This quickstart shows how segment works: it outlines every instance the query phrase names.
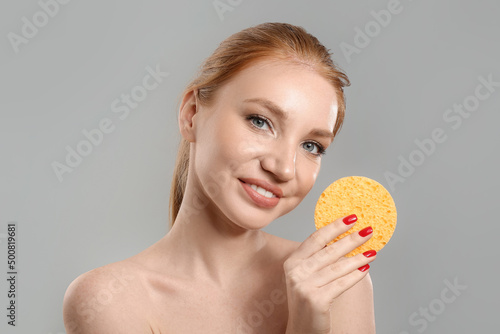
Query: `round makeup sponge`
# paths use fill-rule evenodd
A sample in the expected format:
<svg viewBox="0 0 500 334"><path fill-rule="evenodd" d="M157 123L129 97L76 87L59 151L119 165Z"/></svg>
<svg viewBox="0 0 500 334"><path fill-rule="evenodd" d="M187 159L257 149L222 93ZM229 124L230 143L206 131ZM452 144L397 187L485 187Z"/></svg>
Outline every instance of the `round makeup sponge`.
<svg viewBox="0 0 500 334"><path fill-rule="evenodd" d="M352 176L339 179L328 186L320 196L315 207L315 225L317 229L327 225L339 218L355 213L358 219L354 226L345 233L336 238L327 245L329 245L347 235L358 231L368 226L373 227L373 236L366 242L346 255L347 258L374 248L377 252L385 246L391 237L395 229L397 220L397 215L395 203L390 194L380 183L366 177L358 176Z"/></svg>

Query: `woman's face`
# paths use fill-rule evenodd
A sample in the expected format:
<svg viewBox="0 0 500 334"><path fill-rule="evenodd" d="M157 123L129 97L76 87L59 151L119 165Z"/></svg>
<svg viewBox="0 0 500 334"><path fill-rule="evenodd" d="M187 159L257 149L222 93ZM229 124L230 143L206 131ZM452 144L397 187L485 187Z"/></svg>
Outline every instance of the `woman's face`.
<svg viewBox="0 0 500 334"><path fill-rule="evenodd" d="M320 168L322 150L327 148L333 140L333 131L337 115L337 101L334 87L319 74L307 67L282 61L260 60L239 73L218 90L213 106L208 107L198 106L193 121L194 142L191 146L195 173L194 182L198 192L206 196L207 208L220 217L246 229L259 229L295 208L313 187Z"/></svg>

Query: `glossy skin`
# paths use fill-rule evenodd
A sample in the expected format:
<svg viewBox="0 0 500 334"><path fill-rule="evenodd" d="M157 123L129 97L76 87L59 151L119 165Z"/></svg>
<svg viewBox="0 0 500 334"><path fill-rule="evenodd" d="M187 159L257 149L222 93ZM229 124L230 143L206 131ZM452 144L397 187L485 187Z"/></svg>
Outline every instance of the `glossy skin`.
<svg viewBox="0 0 500 334"><path fill-rule="evenodd" d="M374 260L360 258L345 260L342 256L369 238L348 238L328 256L315 263L318 270L331 264L336 266L335 274L347 277L339 284L331 283L331 309L303 308L303 298L315 298L311 289L296 290L314 282L304 276L300 282L290 275L305 255L314 255L322 250L321 242L350 228L340 221L318 231L301 243L273 236L260 230L274 220L295 208L312 188L320 169L321 157L316 153L330 145L332 138L327 135L333 131L337 114L337 102L334 89L326 80L310 68L282 61L260 60L238 74L220 88L213 106L202 106L192 92L185 95L180 108L179 125L182 136L191 143L189 175L182 205L173 228L154 245L131 258L93 270L78 277L69 287L64 300L64 315L67 333L290 333L319 333L328 326L326 333L374 333L372 285L368 274L355 268ZM239 179L252 180L280 196L266 207L267 200L256 194L250 196ZM286 120L255 99L270 101L284 111ZM298 315L305 310L308 317Z"/></svg>

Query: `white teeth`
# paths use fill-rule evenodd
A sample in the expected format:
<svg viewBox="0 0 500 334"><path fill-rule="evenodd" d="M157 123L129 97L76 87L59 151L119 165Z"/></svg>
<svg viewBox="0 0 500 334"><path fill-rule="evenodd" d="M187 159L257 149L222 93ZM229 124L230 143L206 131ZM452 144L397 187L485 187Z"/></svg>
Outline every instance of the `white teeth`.
<svg viewBox="0 0 500 334"><path fill-rule="evenodd" d="M257 192L262 195L265 196L266 192L266 190L260 187L257 187Z"/></svg>
<svg viewBox="0 0 500 334"><path fill-rule="evenodd" d="M266 191L264 188L256 186L257 185L251 184L250 187L257 192L262 195L266 197L267 198L273 198L277 196L273 193L269 191Z"/></svg>

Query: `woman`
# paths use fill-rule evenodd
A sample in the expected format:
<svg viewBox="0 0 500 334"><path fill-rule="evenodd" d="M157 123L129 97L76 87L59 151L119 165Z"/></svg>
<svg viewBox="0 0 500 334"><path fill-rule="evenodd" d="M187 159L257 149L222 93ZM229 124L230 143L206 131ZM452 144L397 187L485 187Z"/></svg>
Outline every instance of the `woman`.
<svg viewBox="0 0 500 334"><path fill-rule="evenodd" d="M286 240L261 231L266 225L295 208L312 188L320 168L321 157L341 127L345 110L343 87L349 85L348 79L334 64L327 49L301 27L279 23L266 23L240 31L226 39L204 63L199 74L185 89L179 109L179 126L182 137L175 169L170 199L172 228L164 237L144 251L130 258L95 269L80 276L69 286L64 299L64 318L68 334L83 333L296 333L375 333L372 285L367 269L376 256L367 257L362 254L349 258L343 256L372 237L369 229L362 233L353 233L328 247L324 245L352 227L357 219L354 215L343 217L315 232L302 243Z"/></svg>

